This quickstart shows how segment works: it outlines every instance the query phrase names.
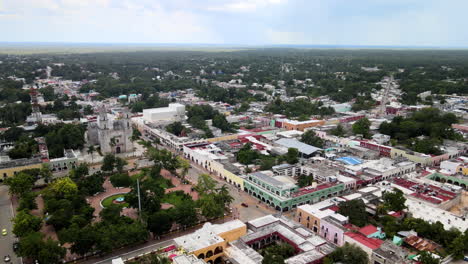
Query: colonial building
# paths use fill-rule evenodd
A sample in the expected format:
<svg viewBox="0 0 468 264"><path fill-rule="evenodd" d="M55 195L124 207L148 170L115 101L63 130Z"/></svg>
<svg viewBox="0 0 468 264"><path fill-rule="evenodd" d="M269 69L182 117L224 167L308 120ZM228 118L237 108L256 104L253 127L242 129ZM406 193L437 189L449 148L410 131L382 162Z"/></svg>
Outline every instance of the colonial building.
<svg viewBox="0 0 468 264"><path fill-rule="evenodd" d="M132 132L132 127L130 123L130 114L128 109L123 109L114 114L108 114L104 108L101 108L97 122L89 124L88 133L88 139L91 144L99 144L102 153L121 153L133 151L133 145L130 139Z"/></svg>

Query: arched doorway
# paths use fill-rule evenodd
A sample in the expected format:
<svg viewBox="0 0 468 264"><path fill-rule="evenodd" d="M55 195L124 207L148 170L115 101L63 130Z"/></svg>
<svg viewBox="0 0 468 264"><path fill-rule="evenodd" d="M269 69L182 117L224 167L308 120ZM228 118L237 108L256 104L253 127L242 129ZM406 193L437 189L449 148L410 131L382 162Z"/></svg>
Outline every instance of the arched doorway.
<svg viewBox="0 0 468 264"><path fill-rule="evenodd" d="M202 253L198 255L199 260L200 259L204 259L205 257L206 256Z"/></svg>
<svg viewBox="0 0 468 264"><path fill-rule="evenodd" d="M116 152L117 154L121 153L121 149L120 146L117 146L116 148Z"/></svg>
<svg viewBox="0 0 468 264"><path fill-rule="evenodd" d="M223 262L223 261L222 257L218 257L214 260L214 264L222 264Z"/></svg>
<svg viewBox="0 0 468 264"><path fill-rule="evenodd" d="M223 248L220 246L219 246L215 249L214 253L215 255L219 254L223 252Z"/></svg>
<svg viewBox="0 0 468 264"><path fill-rule="evenodd" d="M209 258L213 256L213 251L209 250L206 254L206 258Z"/></svg>

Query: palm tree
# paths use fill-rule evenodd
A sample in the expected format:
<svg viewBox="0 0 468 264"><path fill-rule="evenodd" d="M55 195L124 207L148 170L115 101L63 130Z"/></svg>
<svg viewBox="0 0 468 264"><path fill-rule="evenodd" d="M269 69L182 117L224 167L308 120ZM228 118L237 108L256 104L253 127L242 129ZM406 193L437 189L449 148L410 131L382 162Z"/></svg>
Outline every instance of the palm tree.
<svg viewBox="0 0 468 264"><path fill-rule="evenodd" d="M116 139L115 137L112 137L109 142L109 144L112 150L112 153L114 153L114 149L116 148L114 148L116 145L117 144Z"/></svg>
<svg viewBox="0 0 468 264"><path fill-rule="evenodd" d="M217 189L217 196L219 200L223 202L224 206L227 207L234 201L234 198L230 195L229 190L225 184L223 186Z"/></svg>
<svg viewBox="0 0 468 264"><path fill-rule="evenodd" d="M92 157L92 163L94 163L94 155L93 155L96 150L94 146L95 145L90 145L88 148L87 153L91 155Z"/></svg>
<svg viewBox="0 0 468 264"><path fill-rule="evenodd" d="M185 179L185 178L189 171L190 165L190 163L186 160L178 156L177 157L177 161L178 165L176 166L181 169L180 176L182 180L182 183Z"/></svg>

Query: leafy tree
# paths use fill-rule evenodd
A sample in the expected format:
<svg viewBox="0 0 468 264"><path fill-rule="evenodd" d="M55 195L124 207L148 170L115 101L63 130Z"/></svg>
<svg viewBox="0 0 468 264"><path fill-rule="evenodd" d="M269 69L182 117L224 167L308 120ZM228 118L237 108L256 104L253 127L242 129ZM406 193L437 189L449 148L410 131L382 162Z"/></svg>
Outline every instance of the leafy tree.
<svg viewBox="0 0 468 264"><path fill-rule="evenodd" d="M285 157L287 163L288 162L290 164L294 164L298 162L298 159L299 153L298 149L294 148L288 148L288 151Z"/></svg>
<svg viewBox="0 0 468 264"><path fill-rule="evenodd" d="M104 191L103 182L104 184L104 178L102 174L103 173L97 172L99 173L94 173L93 175L83 178L77 181L79 192L86 196L94 195L95 194Z"/></svg>
<svg viewBox="0 0 468 264"><path fill-rule="evenodd" d="M252 149L252 147L251 143L247 143L237 152L236 157L239 162L246 165L254 163L253 162L253 161L259 158L259 153L255 150Z"/></svg>
<svg viewBox="0 0 468 264"><path fill-rule="evenodd" d="M77 181L85 177L89 174L89 170L88 165L87 163L80 163L77 167L73 168L70 172L70 178L74 180L75 181Z"/></svg>
<svg viewBox="0 0 468 264"><path fill-rule="evenodd" d="M276 165L276 158L270 156L262 155L260 159L260 170L269 170L274 166Z"/></svg>
<svg viewBox="0 0 468 264"><path fill-rule="evenodd" d="M72 197L78 193L78 188L75 182L68 177L65 177L57 179L51 183L45 191L46 195L52 195L57 198L65 198Z"/></svg>
<svg viewBox="0 0 468 264"><path fill-rule="evenodd" d="M126 166L128 164L127 161L119 157L116 157L115 160L115 167L119 173L122 173L124 168L124 166Z"/></svg>
<svg viewBox="0 0 468 264"><path fill-rule="evenodd" d="M405 204L406 200L402 191L394 187L393 191L384 193L382 198L384 202L384 208L391 211L401 211L407 208Z"/></svg>
<svg viewBox="0 0 468 264"><path fill-rule="evenodd" d="M59 246L58 242L49 238L44 241L43 239L44 235L38 232L34 232L24 237L20 241L18 256L25 257L38 260L40 264L41 263L48 263L55 264L61 263L62 258L65 257L66 249Z"/></svg>
<svg viewBox="0 0 468 264"><path fill-rule="evenodd" d="M201 194L206 194L210 193L214 190L216 186L216 182L210 175L206 174L200 174L198 178L198 181L196 186L195 187L196 190Z"/></svg>
<svg viewBox="0 0 468 264"><path fill-rule="evenodd" d="M27 192L22 195L19 201L19 206L17 209L18 211L25 210L34 210L38 208L35 200L37 195L33 192Z"/></svg>
<svg viewBox="0 0 468 264"><path fill-rule="evenodd" d="M303 135L302 133L301 139L300 141L306 144L307 144L320 148L322 148L324 144L323 140L319 137L317 136L313 130L307 130Z"/></svg>
<svg viewBox="0 0 468 264"><path fill-rule="evenodd" d="M94 113L94 112L93 108L89 105L88 105L84 107L83 110L83 114L86 115L93 115Z"/></svg>
<svg viewBox="0 0 468 264"><path fill-rule="evenodd" d="M364 203L361 199L355 199L357 200L353 200L342 202L339 204L339 208L338 212L343 215L349 217L350 223L351 223L357 226L361 227L365 226L368 222L368 218L366 210L366 207Z"/></svg>
<svg viewBox="0 0 468 264"><path fill-rule="evenodd" d="M201 195L201 196L197 202L197 203L201 210L202 215L209 219L215 218L223 216L224 212L224 207L220 205L214 196L215 195Z"/></svg>
<svg viewBox="0 0 468 264"><path fill-rule="evenodd" d="M467 239L463 234L461 234L456 238L455 238L451 244L449 246L448 250L453 257L453 258L457 260L459 259L463 259L468 246L465 244Z"/></svg>
<svg viewBox="0 0 468 264"><path fill-rule="evenodd" d="M115 163L116 159L115 155L109 153L104 156L101 168L101 170L109 172L113 171L115 167Z"/></svg>
<svg viewBox="0 0 468 264"><path fill-rule="evenodd" d="M21 172L17 174L6 179L5 179L4 183L9 186L9 190L10 194L15 195L22 196L26 193L30 191L34 185L35 181L34 177L32 175L22 172Z"/></svg>
<svg viewBox="0 0 468 264"><path fill-rule="evenodd" d="M1 138L8 142L14 142L21 138L25 132L25 131L23 128L15 126L12 126L1 135Z"/></svg>
<svg viewBox="0 0 468 264"><path fill-rule="evenodd" d="M242 102L241 106L237 109L239 113L240 112L245 112L249 110L250 106L248 102Z"/></svg>
<svg viewBox="0 0 468 264"><path fill-rule="evenodd" d="M343 137L345 134L346 133L342 125L340 124L339 123L335 129L334 127L331 131L330 129L330 134L335 135L333 136Z"/></svg>
<svg viewBox="0 0 468 264"><path fill-rule="evenodd" d="M300 174L298 178L298 179L297 183L299 187L304 187L312 185L313 181L313 175L310 175Z"/></svg>
<svg viewBox="0 0 468 264"><path fill-rule="evenodd" d="M53 174L50 168L49 164L45 163L43 163L41 168L39 174L41 178L43 178L45 183L49 183L51 180L53 176Z"/></svg>
<svg viewBox="0 0 468 264"><path fill-rule="evenodd" d="M187 128L184 126L183 126L181 122L175 122L171 124L170 123L167 127L166 125L166 131L173 134L177 136L181 136L183 133L187 131Z"/></svg>
<svg viewBox="0 0 468 264"><path fill-rule="evenodd" d="M104 252L109 252L116 248L120 248L124 246L133 244L141 242L146 240L148 236L148 233L146 229L140 222L134 221L127 217L122 217L121 221L115 224L111 224L104 222L98 223L95 227L95 229L97 240L95 249Z"/></svg>
<svg viewBox="0 0 468 264"><path fill-rule="evenodd" d="M119 222L121 216L120 216L122 209L122 208L120 205L116 204L111 204L103 209L100 213L100 216L103 221L114 224L118 222Z"/></svg>
<svg viewBox="0 0 468 264"><path fill-rule="evenodd" d="M216 193L215 197L218 202L225 208L226 208L232 203L234 199L230 194L228 187L224 183L224 185L217 189L216 188Z"/></svg>
<svg viewBox="0 0 468 264"><path fill-rule="evenodd" d="M148 218L148 230L155 234L156 235L161 235L171 230L172 224L172 215L167 211L165 210L154 213Z"/></svg>
<svg viewBox="0 0 468 264"><path fill-rule="evenodd" d="M421 251L419 255L418 261L423 264L439 264L440 262L440 260L432 257L432 254L426 251Z"/></svg>
<svg viewBox="0 0 468 264"><path fill-rule="evenodd" d="M195 204L192 200L187 200L175 207L174 216L174 220L179 224L184 227L186 227L194 225L198 220L196 211Z"/></svg>
<svg viewBox="0 0 468 264"><path fill-rule="evenodd" d="M175 155L168 150L166 149L157 149L153 147L149 147L147 151L147 155L149 159L155 163L155 166L160 166L158 167L163 168L175 174L176 173L176 169L181 165L176 155Z"/></svg>
<svg viewBox="0 0 468 264"><path fill-rule="evenodd" d="M14 224L13 229L13 233L18 237L23 237L31 233L33 233L39 231L41 227L42 221L39 217L34 216L24 210L20 211L19 211L17 215L12 220Z"/></svg>
<svg viewBox="0 0 468 264"><path fill-rule="evenodd" d="M82 256L93 251L98 239L95 230L95 226L89 225L82 227L74 224L69 229L63 230L59 233L60 240L63 244L67 242L72 244L70 248L71 252Z"/></svg>
<svg viewBox="0 0 468 264"><path fill-rule="evenodd" d="M264 257L262 261L262 264L277 263L285 263L285 261L284 260L294 255L295 251L294 247L286 243L281 243L276 245L266 248L264 252L263 253Z"/></svg>
<svg viewBox="0 0 468 264"><path fill-rule="evenodd" d="M130 176L126 173L115 173L117 174L113 174L110 176L110 180L113 186L116 187L128 187L132 184L132 180Z"/></svg>
<svg viewBox="0 0 468 264"><path fill-rule="evenodd" d="M213 126L218 128L222 130L223 132L227 132L232 130L231 125L226 119L226 117L222 114L216 114L213 118L212 120Z"/></svg>
<svg viewBox="0 0 468 264"><path fill-rule="evenodd" d="M146 213L153 213L159 211L161 206L161 200L164 195L164 190L158 181L152 178L148 178L140 179L140 191L141 203L142 211ZM124 199L129 203L130 207L134 208L138 208L137 181L133 181L131 189L131 192L127 193Z"/></svg>
<svg viewBox="0 0 468 264"><path fill-rule="evenodd" d="M332 263L355 264L368 264L369 262L368 256L367 253L357 246L352 244L347 243L341 247L338 248L334 251L328 256L326 257L330 260L333 261Z"/></svg>
<svg viewBox="0 0 468 264"><path fill-rule="evenodd" d="M386 215L380 218L380 222L382 225L387 237L392 237L398 233L396 232L402 231L401 226L400 224L395 217L388 215Z"/></svg>
<svg viewBox="0 0 468 264"><path fill-rule="evenodd" d="M94 152L96 152L96 149L94 145L90 145L87 150L87 152L90 156L91 154L92 162L93 164L94 162Z"/></svg>
<svg viewBox="0 0 468 264"><path fill-rule="evenodd" d="M369 120L366 118L362 118L355 122L352 127L352 130L354 134L359 134L364 136L362 137L369 138L370 136L369 129L371 124Z"/></svg>
<svg viewBox="0 0 468 264"><path fill-rule="evenodd" d="M178 175L184 180L186 175L188 174L190 167L191 166L189 161L179 156L177 156L177 167L181 169L180 173Z"/></svg>
<svg viewBox="0 0 468 264"><path fill-rule="evenodd" d="M32 138L26 136L22 136L15 144L14 148L8 151L8 156L12 159L30 158L34 154L38 152L38 145L36 141Z"/></svg>
<svg viewBox="0 0 468 264"><path fill-rule="evenodd" d="M262 264L285 264L285 258L280 255L270 254L266 254L262 260Z"/></svg>

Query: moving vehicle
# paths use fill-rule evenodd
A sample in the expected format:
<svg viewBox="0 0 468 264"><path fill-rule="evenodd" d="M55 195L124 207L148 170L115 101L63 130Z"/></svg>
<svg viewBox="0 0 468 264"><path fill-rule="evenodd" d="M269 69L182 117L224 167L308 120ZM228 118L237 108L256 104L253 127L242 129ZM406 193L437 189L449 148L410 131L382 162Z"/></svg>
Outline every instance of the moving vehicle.
<svg viewBox="0 0 468 264"><path fill-rule="evenodd" d="M6 229L2 229L2 235L5 236L7 235L7 230Z"/></svg>
<svg viewBox="0 0 468 264"><path fill-rule="evenodd" d="M246 207L248 207L248 204L244 203L241 203L241 206Z"/></svg>
<svg viewBox="0 0 468 264"><path fill-rule="evenodd" d="M7 263L11 261L11 257L8 255L6 256L4 256L4 262Z"/></svg>

